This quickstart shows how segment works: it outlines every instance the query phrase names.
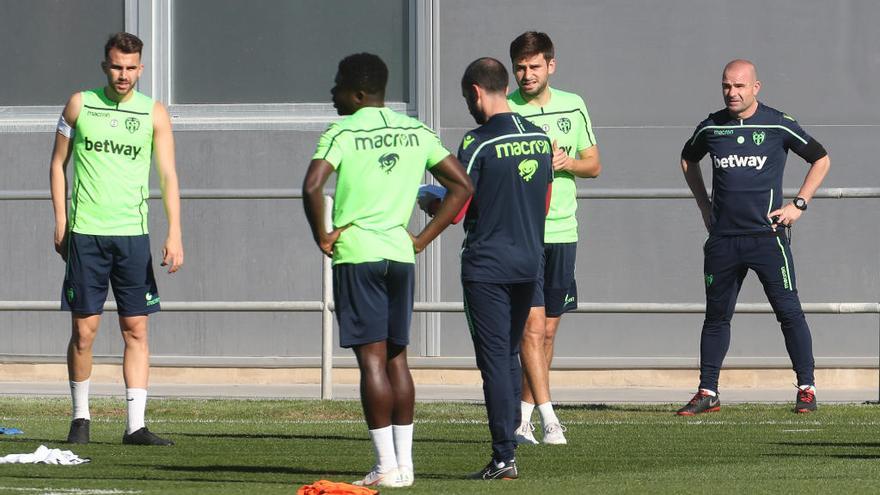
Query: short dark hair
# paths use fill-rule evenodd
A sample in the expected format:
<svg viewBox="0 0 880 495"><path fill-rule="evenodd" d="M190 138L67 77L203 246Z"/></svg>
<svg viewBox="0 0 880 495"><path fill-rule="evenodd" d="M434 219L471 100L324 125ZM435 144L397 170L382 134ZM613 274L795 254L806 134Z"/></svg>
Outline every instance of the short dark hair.
<svg viewBox="0 0 880 495"><path fill-rule="evenodd" d="M466 69L461 81L462 91L468 90L474 84L487 91L493 93L504 92L507 87L509 79L508 73L503 63L491 57L483 57L472 62Z"/></svg>
<svg viewBox="0 0 880 495"><path fill-rule="evenodd" d="M539 54L543 55L545 60L549 61L555 58L554 46L552 41L546 33L534 31L527 31L519 36L510 43L510 58L513 63L523 58L532 57Z"/></svg>
<svg viewBox="0 0 880 495"><path fill-rule="evenodd" d="M384 94L388 78L388 68L379 56L368 53L356 53L343 58L338 65L338 84L349 89L363 91L368 94Z"/></svg>
<svg viewBox="0 0 880 495"><path fill-rule="evenodd" d="M115 48L126 54L131 54L136 53L140 55L142 54L143 42L135 35L125 32L119 32L110 36L104 48L105 59L109 58L109 53L112 48Z"/></svg>

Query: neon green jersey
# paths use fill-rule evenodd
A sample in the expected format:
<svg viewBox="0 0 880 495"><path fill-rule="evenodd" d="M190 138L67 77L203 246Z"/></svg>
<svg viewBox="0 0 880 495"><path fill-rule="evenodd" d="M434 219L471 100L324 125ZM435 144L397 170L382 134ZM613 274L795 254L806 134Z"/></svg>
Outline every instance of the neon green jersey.
<svg viewBox="0 0 880 495"><path fill-rule="evenodd" d="M526 102L517 89L507 97L511 109L542 129L562 149L571 157L577 158L579 152L597 144L585 103L578 95L551 88L551 98L549 103L542 107ZM575 177L571 172L557 171L554 175L553 190L545 227L544 243L564 243L577 242L578 238L576 210L577 206Z"/></svg>
<svg viewBox="0 0 880 495"><path fill-rule="evenodd" d="M339 238L334 247L334 263L359 263L379 261L384 259L408 263L416 262L412 242L406 227L411 216L418 190L426 169L432 167L449 155L436 134L419 121L386 108L365 107L348 117L331 125L320 138L313 159L324 159L334 167L338 175L334 200L333 227L350 226Z"/></svg>
<svg viewBox="0 0 880 495"><path fill-rule="evenodd" d="M69 223L72 232L93 235L142 235L148 233L148 221L149 175L152 153L153 127L152 113L154 100L136 91L129 100L117 104L105 96L103 87L82 92L82 107L76 121L73 143L74 173Z"/></svg>

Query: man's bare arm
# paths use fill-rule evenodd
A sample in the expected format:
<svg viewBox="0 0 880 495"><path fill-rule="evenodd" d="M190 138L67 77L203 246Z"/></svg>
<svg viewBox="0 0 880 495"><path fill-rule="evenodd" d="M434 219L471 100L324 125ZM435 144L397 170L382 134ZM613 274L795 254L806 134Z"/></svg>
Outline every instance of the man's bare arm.
<svg viewBox="0 0 880 495"><path fill-rule="evenodd" d="M798 197L803 198L808 204L826 176L830 168L830 159L828 155L825 156L813 162L798 193ZM772 211L768 215L770 219L775 219L773 225L774 231L778 224L792 226L804 212L796 207L790 202L785 204L782 208Z"/></svg>
<svg viewBox="0 0 880 495"><path fill-rule="evenodd" d="M65 135L60 128L56 133L52 154L50 160L50 189L55 221L54 238L54 247L57 253L66 261L67 251L67 192L68 186L66 172L70 157L72 153L73 134ZM70 128L74 128L82 105L81 93L74 93L63 109L62 116Z"/></svg>
<svg viewBox="0 0 880 495"><path fill-rule="evenodd" d="M561 149L556 146L556 142L554 140L553 145L554 156L553 157L553 165L554 171L568 171L580 178L595 178L600 175L602 168L598 147L594 145L579 151L577 158L570 157Z"/></svg>
<svg viewBox="0 0 880 495"><path fill-rule="evenodd" d="M182 231L180 215L180 197L178 176L176 170L175 149L170 117L163 104L156 101L153 113L153 138L154 156L157 166L165 211L168 223L168 231L163 251L162 266L168 266L168 273L175 273L184 264L184 251L182 241Z"/></svg>
<svg viewBox="0 0 880 495"><path fill-rule="evenodd" d="M328 231L324 221L324 198L323 189L326 182L334 170L333 165L328 161L321 159L312 159L303 182L303 203L306 216L313 234L313 238L321 251L328 257L332 257L335 243L347 226Z"/></svg>
<svg viewBox="0 0 880 495"><path fill-rule="evenodd" d="M452 223L473 193L473 186L464 168L458 160L450 154L428 171L448 190L436 213L431 220L418 235L413 236L414 249L416 253L420 252L445 229Z"/></svg>

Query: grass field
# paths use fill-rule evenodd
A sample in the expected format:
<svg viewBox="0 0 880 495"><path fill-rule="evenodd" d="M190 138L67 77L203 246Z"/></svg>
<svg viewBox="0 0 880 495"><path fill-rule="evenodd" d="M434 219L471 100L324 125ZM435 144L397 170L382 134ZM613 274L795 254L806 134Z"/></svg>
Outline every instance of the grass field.
<svg viewBox="0 0 880 495"><path fill-rule="evenodd" d="M483 405L456 403L419 403L415 439L416 484L408 489L384 489L383 493L440 494L550 493L557 494L631 493L877 493L880 488L880 409L873 405L821 406L819 412L801 417L790 412L790 405L726 405L721 412L689 419L673 416L674 406L563 406L557 411L568 427L569 446L522 446L517 453L521 480L485 482L463 480L462 475L480 468L489 460L490 448ZM120 445L125 420L123 400L99 399L92 402L92 444L71 449L92 463L76 466L28 465L0 465L0 494L293 494L300 485L323 479L351 482L371 468L372 453L358 403L342 401L280 401L150 400L147 421L152 430L176 441L175 447L133 447ZM52 448L71 448L61 443L68 429L69 400L0 398L0 426L21 428L26 434L0 438L0 454L32 452L42 443Z"/></svg>

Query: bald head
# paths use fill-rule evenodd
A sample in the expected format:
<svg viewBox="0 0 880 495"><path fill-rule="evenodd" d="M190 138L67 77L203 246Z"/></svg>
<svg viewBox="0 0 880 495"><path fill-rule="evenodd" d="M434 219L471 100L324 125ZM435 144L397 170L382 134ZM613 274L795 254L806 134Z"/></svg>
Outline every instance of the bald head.
<svg viewBox="0 0 880 495"><path fill-rule="evenodd" d="M757 81L757 73L755 65L751 61L743 59L736 59L729 62L725 67L723 73L723 77L729 72L743 73L753 81Z"/></svg>
<svg viewBox="0 0 880 495"><path fill-rule="evenodd" d="M722 79L722 88L724 100L728 111L734 118L744 119L752 116L758 108L757 95L762 84L757 79L755 64L747 60L737 59L728 63L724 69Z"/></svg>

